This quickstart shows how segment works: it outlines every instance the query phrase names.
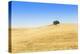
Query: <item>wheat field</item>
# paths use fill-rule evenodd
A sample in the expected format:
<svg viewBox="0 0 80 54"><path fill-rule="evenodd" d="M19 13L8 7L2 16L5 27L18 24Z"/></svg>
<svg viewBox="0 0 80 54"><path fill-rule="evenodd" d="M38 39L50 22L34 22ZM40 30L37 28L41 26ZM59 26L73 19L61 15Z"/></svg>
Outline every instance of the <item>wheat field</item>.
<svg viewBox="0 0 80 54"><path fill-rule="evenodd" d="M11 46L12 44L10 51L11 49L13 53L16 52L26 52L41 51L48 51L57 50L72 49L77 49L78 47L78 33L77 29L78 31L77 26L76 24L60 24L58 25L50 25L41 27L33 28L12 28L11 33Z"/></svg>

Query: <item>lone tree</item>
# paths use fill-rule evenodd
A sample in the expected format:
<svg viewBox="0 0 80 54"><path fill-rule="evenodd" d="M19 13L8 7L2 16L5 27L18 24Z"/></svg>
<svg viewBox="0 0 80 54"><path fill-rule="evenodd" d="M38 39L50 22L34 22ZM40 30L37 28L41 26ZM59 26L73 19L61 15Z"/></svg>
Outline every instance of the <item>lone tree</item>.
<svg viewBox="0 0 80 54"><path fill-rule="evenodd" d="M56 20L57 21L53 21L53 25L57 25L61 23L60 22Z"/></svg>

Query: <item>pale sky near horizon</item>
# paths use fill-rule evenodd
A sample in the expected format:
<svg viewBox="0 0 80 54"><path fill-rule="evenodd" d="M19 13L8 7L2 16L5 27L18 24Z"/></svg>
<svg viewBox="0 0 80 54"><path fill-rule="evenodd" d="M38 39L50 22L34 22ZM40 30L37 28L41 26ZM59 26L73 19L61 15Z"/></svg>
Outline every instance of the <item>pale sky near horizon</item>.
<svg viewBox="0 0 80 54"><path fill-rule="evenodd" d="M12 13L11 17L12 21L11 19L12 23L11 21L12 25L12 27L35 27L47 25L52 24L52 23L54 20L58 20L62 23L77 23L77 21L78 15L77 17L78 13L78 9L77 5L73 5L63 4L56 4L42 3L28 2L23 2L13 1L11 5L12 9L11 13Z"/></svg>

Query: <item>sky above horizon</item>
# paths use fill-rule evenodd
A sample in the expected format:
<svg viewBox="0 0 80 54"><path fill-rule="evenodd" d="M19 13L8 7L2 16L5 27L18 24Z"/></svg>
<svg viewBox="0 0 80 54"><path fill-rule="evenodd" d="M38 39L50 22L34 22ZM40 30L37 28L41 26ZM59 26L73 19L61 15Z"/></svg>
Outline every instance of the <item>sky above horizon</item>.
<svg viewBox="0 0 80 54"><path fill-rule="evenodd" d="M28 2L23 2L13 1L11 5L12 8L11 12L12 16L11 14L11 19L12 27L36 27L41 26L48 25L53 23L53 21L57 20L61 22L62 23L77 23L78 15L77 17L78 13L78 9L77 5L73 5L61 4L56 4L42 3Z"/></svg>

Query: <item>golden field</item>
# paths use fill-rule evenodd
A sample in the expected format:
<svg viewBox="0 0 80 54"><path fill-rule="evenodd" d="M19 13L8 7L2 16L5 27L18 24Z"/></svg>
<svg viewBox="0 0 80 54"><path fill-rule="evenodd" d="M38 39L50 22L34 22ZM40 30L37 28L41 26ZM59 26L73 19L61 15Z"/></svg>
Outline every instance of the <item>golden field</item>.
<svg viewBox="0 0 80 54"><path fill-rule="evenodd" d="M57 50L72 49L77 49L78 47L78 33L77 29L78 31L77 26L76 24L60 24L58 25L50 25L41 27L33 28L12 28L11 33L11 51L14 52L25 52L40 51L51 51L49 50L53 51L51 50Z"/></svg>

